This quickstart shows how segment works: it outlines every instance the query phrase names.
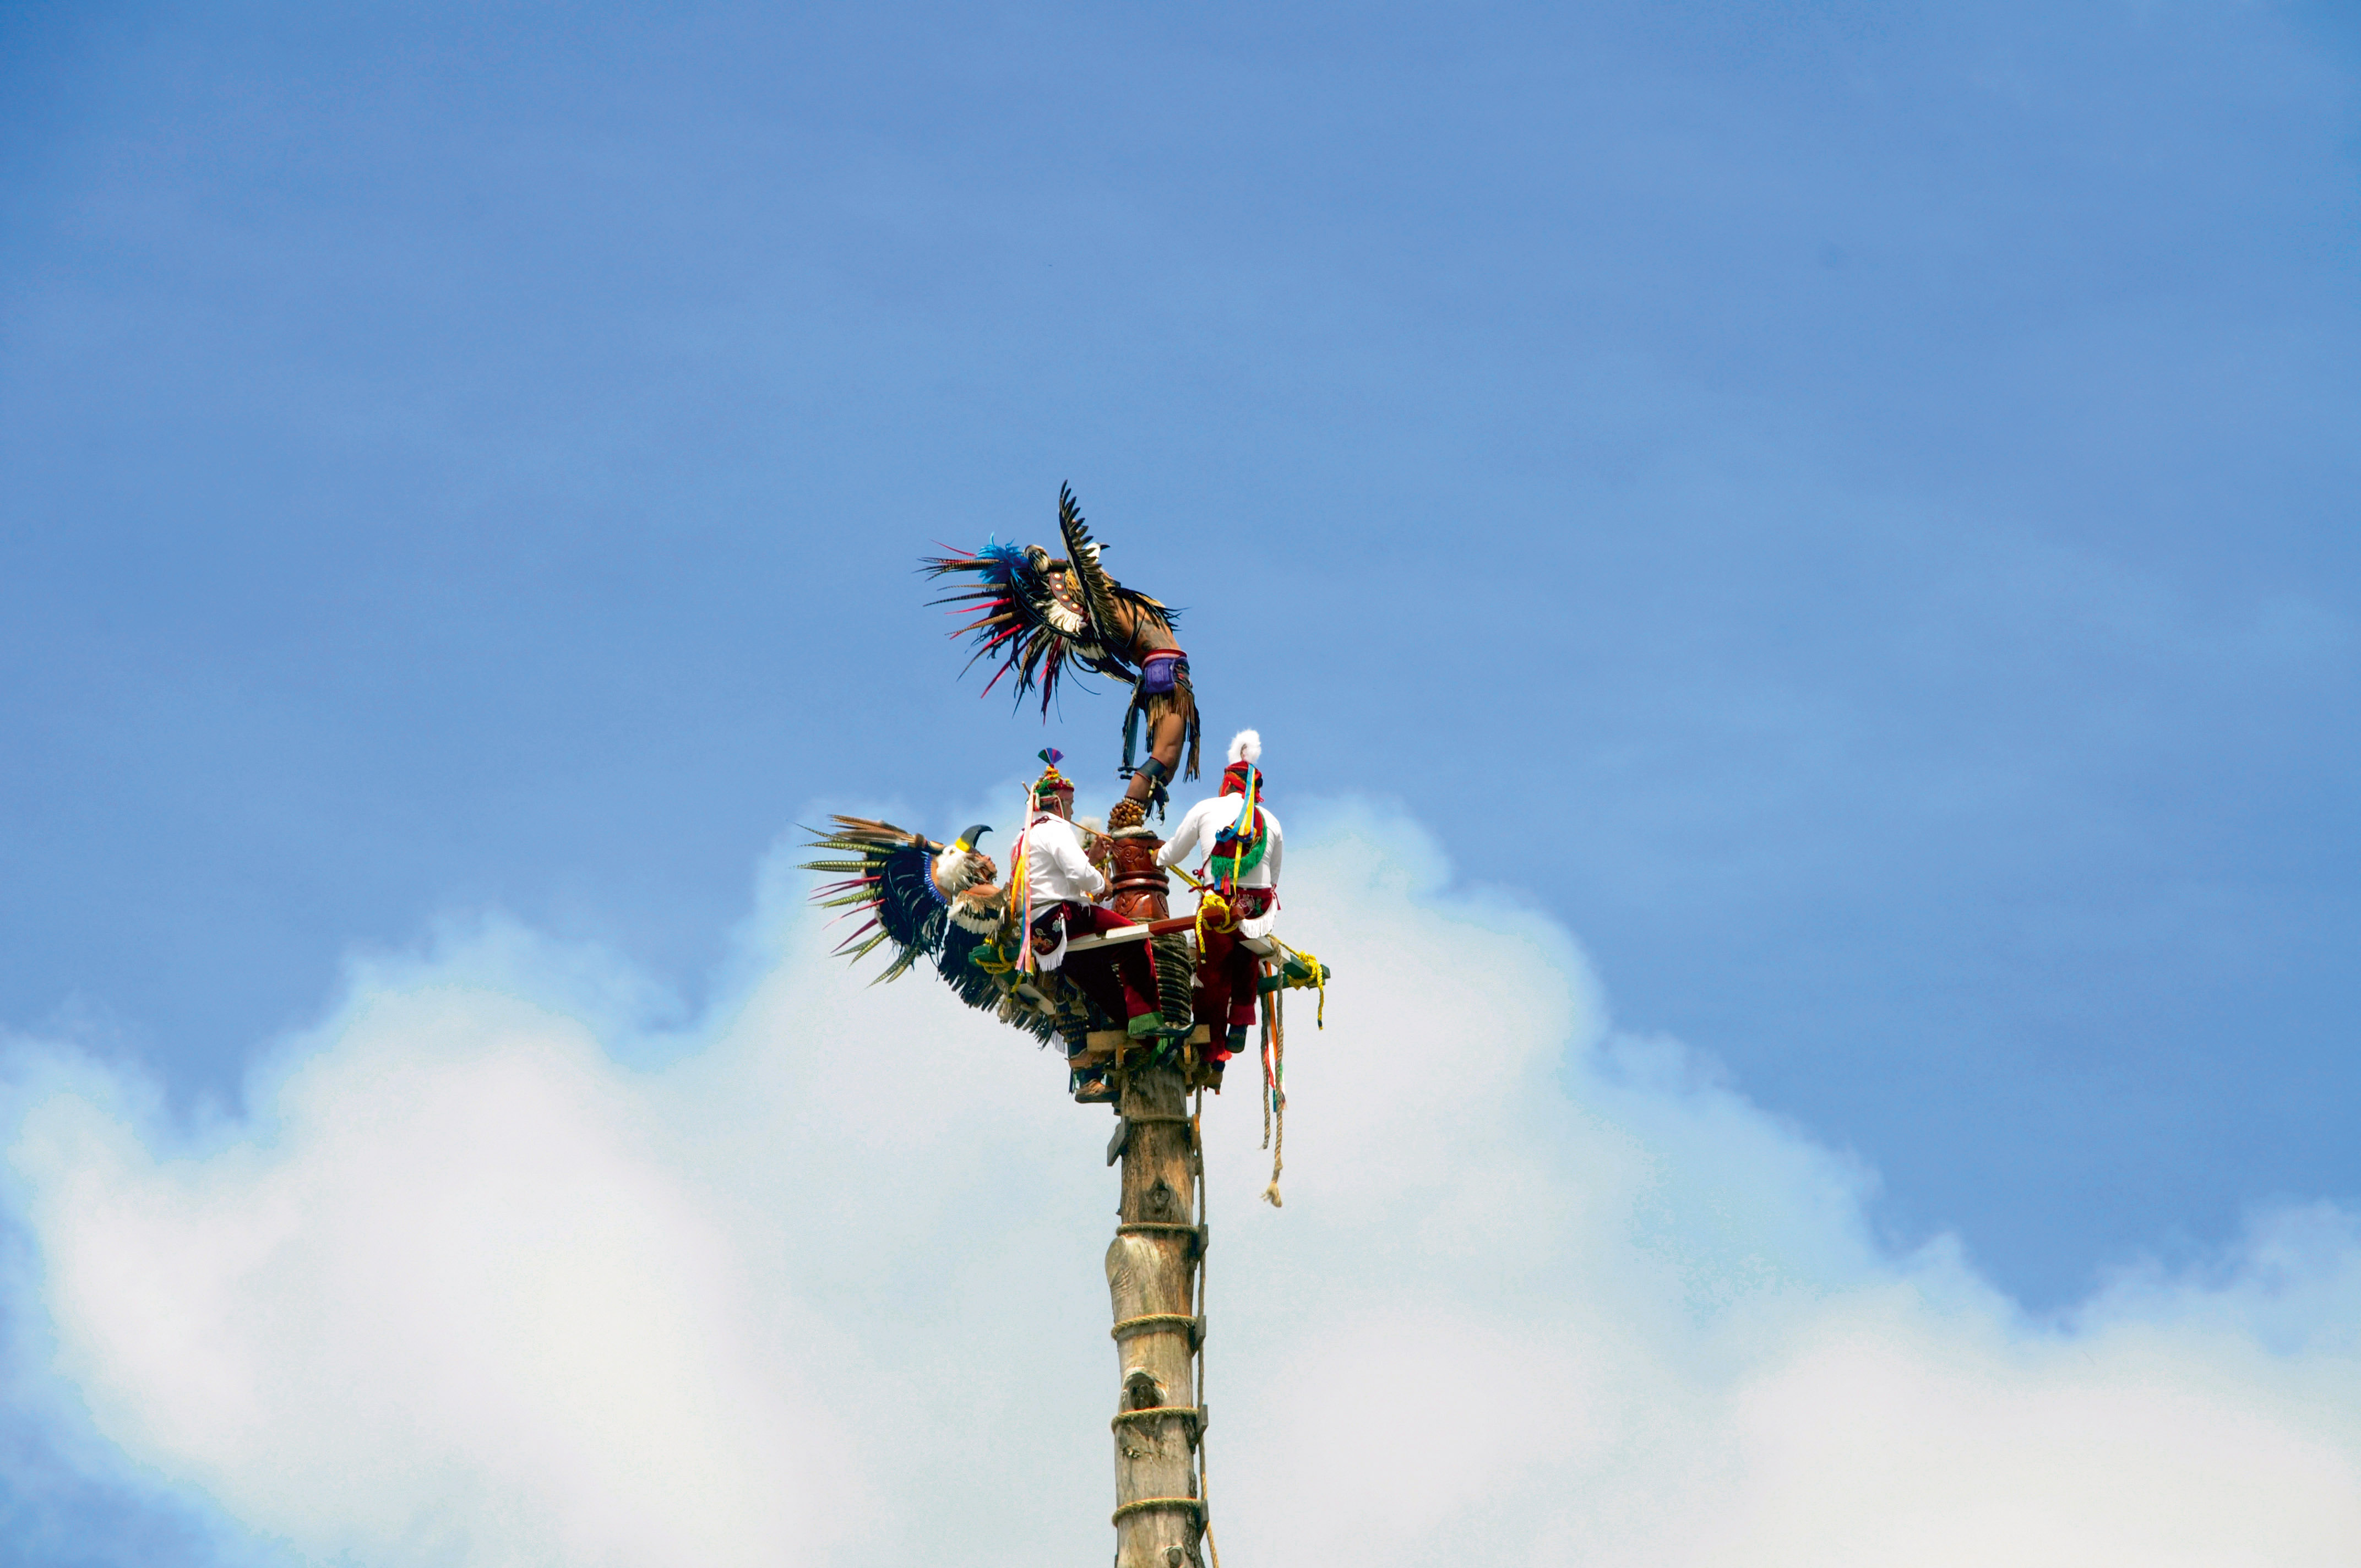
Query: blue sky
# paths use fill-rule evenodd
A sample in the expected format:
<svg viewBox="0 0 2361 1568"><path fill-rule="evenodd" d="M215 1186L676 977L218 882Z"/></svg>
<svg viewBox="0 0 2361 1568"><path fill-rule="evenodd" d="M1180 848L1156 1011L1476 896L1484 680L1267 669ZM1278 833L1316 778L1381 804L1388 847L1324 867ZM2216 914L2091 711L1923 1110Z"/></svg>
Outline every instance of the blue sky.
<svg viewBox="0 0 2361 1568"><path fill-rule="evenodd" d="M799 817L858 803L946 830L1050 740L1104 776L1120 703L1077 690L1048 729L976 694L911 567L935 543L1040 536L1071 480L1125 579L1179 604L1213 735L1259 726L1278 803L1375 798L1433 838L1461 879L1531 903L1579 939L1620 1030L1678 1038L1763 1108L1879 1173L1864 1221L1897 1248L1950 1232L1982 1274L2036 1312L2064 1310L2123 1266L2214 1257L2259 1204L2356 1198L2356 658L2361 328L2355 269L2359 33L2340 8L2258 3L1898 7L1650 5L1533 7L11 7L0 42L0 1025L154 1073L183 1112L245 1103L249 1066L329 1012L349 952L416 949L440 918L491 908L630 964L641 1030L702 1015L767 848ZM1435 1073L1498 1047L1446 1028L1429 1046Z"/></svg>

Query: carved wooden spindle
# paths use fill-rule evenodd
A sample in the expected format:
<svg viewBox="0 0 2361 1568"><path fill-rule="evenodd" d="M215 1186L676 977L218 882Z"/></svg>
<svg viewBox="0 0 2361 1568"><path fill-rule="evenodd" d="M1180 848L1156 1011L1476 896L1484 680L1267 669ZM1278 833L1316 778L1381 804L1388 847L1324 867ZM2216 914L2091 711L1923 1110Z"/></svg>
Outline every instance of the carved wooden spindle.
<svg viewBox="0 0 2361 1568"><path fill-rule="evenodd" d="M1156 864L1156 855L1163 845L1158 838L1144 836L1115 836L1112 840L1111 907L1115 914L1130 920L1148 921L1167 918L1170 874Z"/></svg>

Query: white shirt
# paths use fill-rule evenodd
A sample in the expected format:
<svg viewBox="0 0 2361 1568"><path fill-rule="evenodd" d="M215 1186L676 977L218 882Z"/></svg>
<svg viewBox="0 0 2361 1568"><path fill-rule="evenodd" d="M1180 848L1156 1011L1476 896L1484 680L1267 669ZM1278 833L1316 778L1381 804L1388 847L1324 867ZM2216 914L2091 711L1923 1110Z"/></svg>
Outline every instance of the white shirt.
<svg viewBox="0 0 2361 1568"><path fill-rule="evenodd" d="M1037 815L1022 837L1027 872L1027 891L1036 908L1058 901L1089 902L1108 886L1107 879L1088 861L1076 827L1054 814L1043 813Z"/></svg>
<svg viewBox="0 0 2361 1568"><path fill-rule="evenodd" d="M1219 795L1197 803L1188 811L1157 856L1159 865L1168 867L1211 854L1220 831L1235 824L1244 799L1239 795ZM1260 861L1238 878L1237 886L1252 888L1276 888L1279 879L1282 848L1280 825L1275 815L1263 806L1262 816L1268 837L1268 846Z"/></svg>

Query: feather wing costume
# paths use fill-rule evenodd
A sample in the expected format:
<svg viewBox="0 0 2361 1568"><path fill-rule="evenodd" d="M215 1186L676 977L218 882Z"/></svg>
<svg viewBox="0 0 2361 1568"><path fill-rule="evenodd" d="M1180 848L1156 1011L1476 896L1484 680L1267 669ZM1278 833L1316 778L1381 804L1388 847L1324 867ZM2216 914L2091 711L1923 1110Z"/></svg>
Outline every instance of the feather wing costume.
<svg viewBox="0 0 2361 1568"><path fill-rule="evenodd" d="M987 659L999 664L985 692L1013 673L1016 700L1038 685L1046 716L1061 675L1071 666L1133 683L1138 676L1137 626L1145 620L1170 631L1178 614L1148 596L1126 587L1103 570L1100 544L1093 539L1070 488L1061 485L1059 522L1066 556L1054 558L1043 548L988 542L981 552L927 558L921 569L936 577L969 573L976 586L934 602L972 609L976 617L952 634L974 639L970 664Z"/></svg>
<svg viewBox="0 0 2361 1568"><path fill-rule="evenodd" d="M892 959L873 984L897 979L925 958L967 1005L997 1012L1002 1018L1047 1040L1055 1034L1055 1020L1017 992L1006 962L997 961L1003 938L1015 941L1006 890L999 884L996 866L977 846L987 828L978 824L948 846L884 822L837 815L830 831L808 830L818 857L802 868L841 876L814 891L816 904L868 918L835 949L857 961L883 944L892 948Z"/></svg>

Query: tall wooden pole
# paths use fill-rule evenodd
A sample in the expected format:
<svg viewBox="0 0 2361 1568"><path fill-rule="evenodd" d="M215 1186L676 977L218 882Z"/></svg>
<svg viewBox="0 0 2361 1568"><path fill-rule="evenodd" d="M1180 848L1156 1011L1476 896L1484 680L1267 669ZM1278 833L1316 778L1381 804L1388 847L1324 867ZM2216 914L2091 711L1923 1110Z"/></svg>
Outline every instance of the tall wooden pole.
<svg viewBox="0 0 2361 1568"><path fill-rule="evenodd" d="M1132 1071L1122 1093L1120 1222L1104 1260L1119 1349L1120 1389L1114 1420L1116 1481L1116 1568L1192 1568L1201 1562L1198 1543L1205 1522L1196 1460L1204 1420L1195 1370L1204 1329L1196 1291L1206 1236L1200 1216L1198 1181L1202 1169L1194 1124L1186 1109L1184 1075L1178 1064Z"/></svg>
<svg viewBox="0 0 2361 1568"><path fill-rule="evenodd" d="M1116 1568L1199 1568L1206 1520L1199 1460L1204 1420L1198 1358L1205 1330L1199 1290L1206 1240L1202 1206L1202 1147L1186 1103L1191 1051L1183 1044L1159 1064L1120 1071L1119 1124L1109 1155L1122 1162L1119 1223L1105 1260L1121 1377L1113 1423L1116 1476ZM1168 882L1153 862L1159 841L1137 828L1116 837L1115 910L1135 920L1164 917ZM1188 948L1177 936L1158 943L1159 977L1167 1015L1189 1017Z"/></svg>

